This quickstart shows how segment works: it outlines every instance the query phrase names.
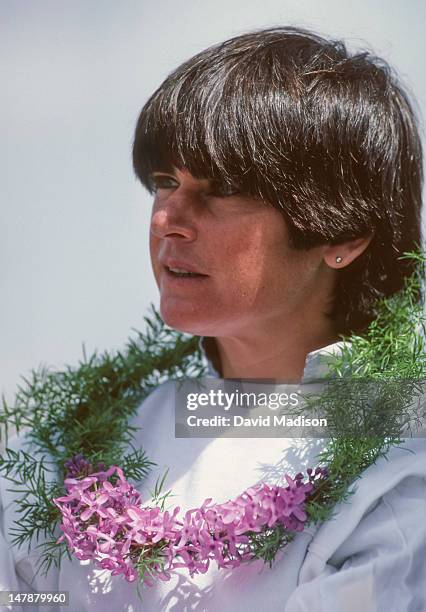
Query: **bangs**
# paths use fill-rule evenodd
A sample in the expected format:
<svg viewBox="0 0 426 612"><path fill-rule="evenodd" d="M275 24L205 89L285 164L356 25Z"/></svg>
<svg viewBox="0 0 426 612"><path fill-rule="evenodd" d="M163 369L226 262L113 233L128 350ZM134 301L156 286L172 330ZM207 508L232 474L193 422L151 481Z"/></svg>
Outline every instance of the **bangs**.
<svg viewBox="0 0 426 612"><path fill-rule="evenodd" d="M136 129L133 151L134 170L144 186L152 193L151 176L154 171L171 172L173 168L186 169L197 178L211 178L226 184L237 185L241 193L270 200L276 199L276 186L291 179L294 162L286 168L286 151L294 151L293 135L300 112L298 96L292 94L292 79L288 78L288 89L283 88L283 71L285 67L280 57L278 72L276 58L267 46L261 54L258 49L230 54L223 44L196 56L173 72L147 102L142 110Z"/></svg>

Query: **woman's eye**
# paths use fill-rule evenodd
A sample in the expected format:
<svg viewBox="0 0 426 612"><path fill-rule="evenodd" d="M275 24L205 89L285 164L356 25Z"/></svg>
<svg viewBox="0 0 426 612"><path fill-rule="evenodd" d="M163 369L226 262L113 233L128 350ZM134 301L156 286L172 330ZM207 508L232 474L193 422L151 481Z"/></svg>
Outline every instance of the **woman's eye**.
<svg viewBox="0 0 426 612"><path fill-rule="evenodd" d="M151 187L154 192L158 191L160 189L171 189L177 187L178 185L177 181L173 177L165 175L155 175L151 177Z"/></svg>

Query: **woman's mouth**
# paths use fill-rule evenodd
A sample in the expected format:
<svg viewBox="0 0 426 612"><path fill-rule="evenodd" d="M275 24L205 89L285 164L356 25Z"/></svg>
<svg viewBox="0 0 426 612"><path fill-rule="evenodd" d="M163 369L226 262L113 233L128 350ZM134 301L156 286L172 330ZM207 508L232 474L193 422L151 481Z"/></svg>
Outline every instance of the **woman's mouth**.
<svg viewBox="0 0 426 612"><path fill-rule="evenodd" d="M182 268L174 268L165 266L166 271L168 275L173 278L207 278L207 275L199 273L189 271Z"/></svg>

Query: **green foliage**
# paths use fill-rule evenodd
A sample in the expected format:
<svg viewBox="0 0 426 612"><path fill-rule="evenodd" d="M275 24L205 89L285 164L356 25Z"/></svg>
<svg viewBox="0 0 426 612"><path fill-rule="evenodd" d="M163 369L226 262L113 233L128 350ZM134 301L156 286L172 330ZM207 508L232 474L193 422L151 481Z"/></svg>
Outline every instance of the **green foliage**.
<svg viewBox="0 0 426 612"><path fill-rule="evenodd" d="M336 502L345 501L351 493L350 486L365 469L387 454L389 447L403 443L403 431L411 432L419 421L419 415L424 408L424 382L426 378L425 321L424 304L420 298L422 291L425 257L417 252L404 255L418 261L417 271L407 280L404 290L380 302L377 307L377 315L364 336L352 336L345 344L342 354L335 357L330 367L330 376L335 376L315 403L317 409L325 413L334 433L327 448L318 457L319 461L327 465L330 477L319 490L315 499L306 507L312 523L329 518Z"/></svg>
<svg viewBox="0 0 426 612"><path fill-rule="evenodd" d="M352 335L342 353L331 366L331 374L360 379L360 378L383 381L407 379L421 379L425 377L426 369L425 334L425 323L424 304L420 298L423 285L423 269L426 257L420 253L407 253L401 258L410 258L416 260L418 264L416 272L407 279L404 290L378 303L376 316L364 336Z"/></svg>
<svg viewBox="0 0 426 612"><path fill-rule="evenodd" d="M253 559L261 559L271 567L276 556L279 551L293 540L295 534L286 530L282 524L278 524L259 533L253 532L248 533L250 549Z"/></svg>
<svg viewBox="0 0 426 612"><path fill-rule="evenodd" d="M150 317L145 317L146 331L129 340L124 350L113 353L93 354L89 359L85 354L77 367L68 366L62 371L50 371L45 368L35 369L18 389L13 406L8 405L4 397L0 421L0 428L7 444L10 430L24 431L26 448L16 451L7 447L0 461L0 473L11 482L11 490L16 493L16 510L19 516L12 531L13 542L20 546L27 544L29 549L36 541L41 549L40 569L46 574L52 564L57 565L67 550L64 543L58 547L56 540L59 535L60 512L51 499L63 494L64 462L80 453L93 464L120 465L129 480L142 481L153 464L142 449L132 446L135 428L129 424L143 399L157 386L163 382L174 378L201 376L204 372L197 338L186 336L166 327L154 308Z"/></svg>

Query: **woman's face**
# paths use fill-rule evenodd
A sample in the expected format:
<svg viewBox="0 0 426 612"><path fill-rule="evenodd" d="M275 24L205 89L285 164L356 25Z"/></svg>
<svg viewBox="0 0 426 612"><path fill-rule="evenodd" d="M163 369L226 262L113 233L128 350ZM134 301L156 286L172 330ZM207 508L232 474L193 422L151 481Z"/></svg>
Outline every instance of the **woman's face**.
<svg viewBox="0 0 426 612"><path fill-rule="evenodd" d="M156 194L151 218L150 249L153 269L161 297L160 309L163 320L173 328L198 335L215 336L235 336L249 332L256 326L281 318L284 324L291 322L291 317L308 316L319 300L327 273L323 258L323 247L302 251L291 248L285 220L278 210L257 199L221 190L208 179L196 179L186 171L175 170L172 174L155 172L153 178Z"/></svg>

